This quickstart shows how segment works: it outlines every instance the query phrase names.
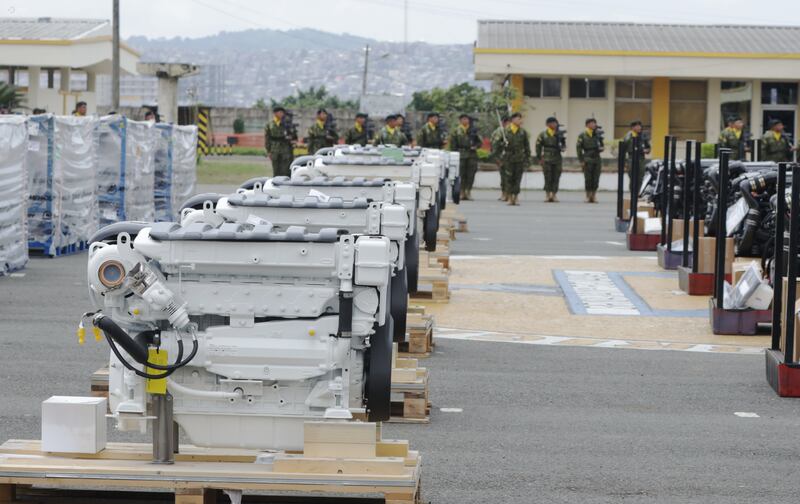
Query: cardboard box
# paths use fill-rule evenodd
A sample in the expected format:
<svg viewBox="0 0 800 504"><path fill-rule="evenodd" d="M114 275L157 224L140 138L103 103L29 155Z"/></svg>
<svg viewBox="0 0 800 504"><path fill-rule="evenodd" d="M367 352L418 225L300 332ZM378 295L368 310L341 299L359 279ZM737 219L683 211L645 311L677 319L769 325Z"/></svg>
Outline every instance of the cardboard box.
<svg viewBox="0 0 800 504"><path fill-rule="evenodd" d="M106 418L107 402L106 398L92 397L53 396L42 403L42 451L46 452L95 454L106 448Z"/></svg>
<svg viewBox="0 0 800 504"><path fill-rule="evenodd" d="M715 273L715 257L716 237L701 237L698 241L698 273ZM734 259L734 243L733 238L726 238L726 253L725 274L730 274L732 271L732 266Z"/></svg>
<svg viewBox="0 0 800 504"><path fill-rule="evenodd" d="M732 285L736 285L752 263L757 269L763 276L763 272L761 268L760 262L751 260L749 261L735 261L732 266Z"/></svg>
<svg viewBox="0 0 800 504"><path fill-rule="evenodd" d="M643 202L639 201L641 202L637 202L637 212L647 212L648 217L655 217L655 210L652 204ZM631 201L629 197L625 197L623 200L623 215L626 220L630 220L630 213Z"/></svg>
<svg viewBox="0 0 800 504"><path fill-rule="evenodd" d="M684 219L673 219L672 222L673 228L672 237L672 241L680 240L682 241L683 237L683 233ZM704 236L704 220L699 220L699 235L700 237ZM693 219L690 219L689 226L689 236L692 237L693 229Z"/></svg>
<svg viewBox="0 0 800 504"><path fill-rule="evenodd" d="M788 287L788 281L787 277L783 277L782 281L783 283L782 287L781 310L782 315L781 320L781 328L780 349L785 352L786 330L785 322L786 318L786 311ZM795 319L794 342L794 355L793 360L797 361L800 356L800 348L798 348L800 332L800 323L799 325L796 317ZM800 300L800 280L796 286L796 298L795 309L800 305L797 301Z"/></svg>

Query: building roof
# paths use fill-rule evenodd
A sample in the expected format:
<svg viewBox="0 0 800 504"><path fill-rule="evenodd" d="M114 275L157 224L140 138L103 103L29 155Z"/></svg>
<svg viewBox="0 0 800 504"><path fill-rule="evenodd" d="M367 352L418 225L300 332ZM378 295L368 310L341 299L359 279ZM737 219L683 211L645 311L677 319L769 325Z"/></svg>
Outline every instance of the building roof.
<svg viewBox="0 0 800 504"><path fill-rule="evenodd" d="M563 22L541 21L482 20L478 21L478 37L475 53L505 52L558 53L665 55L724 55L728 54L753 55L797 56L800 51L800 26L692 25L670 24L648 24L605 22Z"/></svg>
<svg viewBox="0 0 800 504"><path fill-rule="evenodd" d="M43 17L39 18L0 18L0 40L35 40L46 41L61 40L78 40L83 38L110 34L111 24L109 20L93 19L75 19Z"/></svg>

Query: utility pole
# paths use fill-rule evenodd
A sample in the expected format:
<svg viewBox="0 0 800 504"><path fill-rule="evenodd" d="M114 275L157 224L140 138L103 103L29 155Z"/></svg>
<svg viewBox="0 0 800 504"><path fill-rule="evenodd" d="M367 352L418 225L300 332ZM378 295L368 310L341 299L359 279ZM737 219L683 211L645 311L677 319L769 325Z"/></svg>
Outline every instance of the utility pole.
<svg viewBox="0 0 800 504"><path fill-rule="evenodd" d="M408 38L408 0L404 0L404 54L408 53L407 52Z"/></svg>
<svg viewBox="0 0 800 504"><path fill-rule="evenodd" d="M119 0L113 0L112 27L112 109L118 112L120 105L120 58L119 17Z"/></svg>
<svg viewBox="0 0 800 504"><path fill-rule="evenodd" d="M364 66L362 82L362 91L361 93L362 97L366 95L367 91L368 64L369 58L370 46L367 44L365 48L365 53Z"/></svg>

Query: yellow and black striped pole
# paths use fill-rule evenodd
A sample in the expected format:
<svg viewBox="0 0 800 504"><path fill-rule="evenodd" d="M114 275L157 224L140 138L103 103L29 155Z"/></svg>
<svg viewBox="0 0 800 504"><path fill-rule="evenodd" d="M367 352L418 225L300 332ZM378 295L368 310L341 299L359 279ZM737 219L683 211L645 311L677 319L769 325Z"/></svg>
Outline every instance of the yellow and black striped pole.
<svg viewBox="0 0 800 504"><path fill-rule="evenodd" d="M209 126L210 108L198 108L198 147L197 145L198 155L209 155L209 144L208 142Z"/></svg>

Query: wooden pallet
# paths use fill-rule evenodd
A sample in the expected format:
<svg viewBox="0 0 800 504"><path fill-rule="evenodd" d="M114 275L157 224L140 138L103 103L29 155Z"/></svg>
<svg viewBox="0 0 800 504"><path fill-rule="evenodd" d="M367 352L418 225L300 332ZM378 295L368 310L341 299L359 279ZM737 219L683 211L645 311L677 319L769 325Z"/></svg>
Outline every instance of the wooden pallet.
<svg viewBox="0 0 800 504"><path fill-rule="evenodd" d="M440 267L426 267L421 263L419 271L418 286L430 286L430 290L421 290L413 294L411 298L411 302L440 302L444 303L449 301L450 294L449 291L449 276L448 272Z"/></svg>
<svg viewBox="0 0 800 504"><path fill-rule="evenodd" d="M454 236L454 230L451 235L451 230L449 229L440 228L436 236L437 248L442 247L449 247L451 241L455 239L452 236Z"/></svg>
<svg viewBox="0 0 800 504"><path fill-rule="evenodd" d="M108 398L109 382L109 370L108 365L106 365L94 372L91 377L91 395L95 397L101 397Z"/></svg>
<svg viewBox="0 0 800 504"><path fill-rule="evenodd" d="M433 337L434 324L434 320L433 316L424 314L424 308L420 311L409 311L407 315L407 341L399 343L399 353L412 357L426 357L432 352L435 345Z"/></svg>
<svg viewBox="0 0 800 504"><path fill-rule="evenodd" d="M392 415L389 422L394 423L430 423L429 378L429 371L425 368L421 368L416 358L395 357L392 370L391 403Z"/></svg>
<svg viewBox="0 0 800 504"><path fill-rule="evenodd" d="M457 232L468 232L467 219L462 215L452 206L448 206L441 214L441 218L449 220L449 225Z"/></svg>
<svg viewBox="0 0 800 504"><path fill-rule="evenodd" d="M275 452L271 465L254 463L259 452L253 450L201 448L182 445L173 465L155 465L151 463L152 448L149 444L129 443L110 443L98 454L58 454L42 452L40 441L11 440L0 446L0 504L21 502L31 485L37 495L47 492L52 500L37 499L36 502L59 502L76 490L102 490L102 498L93 497L92 502L128 502L129 492L155 491L173 493L175 504L206 504L231 501L220 495L220 490L239 490L245 494L313 496L317 498L336 498L338 502L348 502L348 498L381 495L387 504L417 504L421 502L420 492L421 456L409 448L407 441L382 439L380 425L366 422L307 422L304 453Z"/></svg>
<svg viewBox="0 0 800 504"><path fill-rule="evenodd" d="M435 268L442 268L449 273L450 267L450 252L449 247L445 247L437 247L437 251L430 252L423 250L420 251L420 265Z"/></svg>

